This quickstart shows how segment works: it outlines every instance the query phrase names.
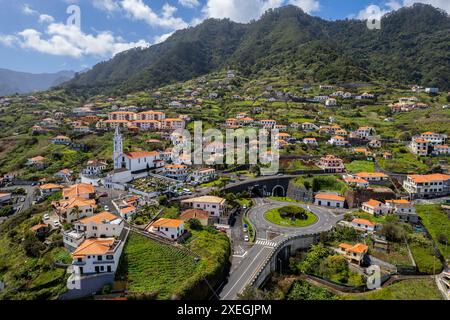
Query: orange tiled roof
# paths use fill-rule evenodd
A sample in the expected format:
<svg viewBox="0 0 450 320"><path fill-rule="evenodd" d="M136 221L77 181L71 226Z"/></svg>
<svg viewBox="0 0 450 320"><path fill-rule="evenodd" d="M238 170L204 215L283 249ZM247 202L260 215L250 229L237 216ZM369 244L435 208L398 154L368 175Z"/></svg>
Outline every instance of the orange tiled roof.
<svg viewBox="0 0 450 320"><path fill-rule="evenodd" d="M48 183L49 184L45 184L38 187L43 190L56 189L61 189L64 187L58 184Z"/></svg>
<svg viewBox="0 0 450 320"><path fill-rule="evenodd" d="M195 219L208 219L209 215L210 214L206 211L199 209L190 209L183 211L182 214L181 213L180 218L184 220Z"/></svg>
<svg viewBox="0 0 450 320"><path fill-rule="evenodd" d="M103 223L105 220L109 222L117 219L121 219L121 218L109 212L107 212L105 211L90 217L84 218L79 221L80 223L85 224L92 222L98 224Z"/></svg>
<svg viewBox="0 0 450 320"><path fill-rule="evenodd" d="M356 218L352 220L352 223L356 223L369 226L375 226L376 224L366 219L364 219Z"/></svg>
<svg viewBox="0 0 450 320"><path fill-rule="evenodd" d="M159 155L159 152L155 151L139 151L137 152L129 152L124 154L128 156L128 157L134 159L147 157L151 156L155 156Z"/></svg>
<svg viewBox="0 0 450 320"><path fill-rule="evenodd" d="M355 175L362 178L367 178L372 177L372 178L376 177L380 178L385 177L385 178L389 177L385 174L380 172L360 172Z"/></svg>
<svg viewBox="0 0 450 320"><path fill-rule="evenodd" d="M363 244L359 243L355 245L345 244L347 243L343 243L338 246L346 251L357 253L366 253L368 250L368 246Z"/></svg>
<svg viewBox="0 0 450 320"><path fill-rule="evenodd" d="M100 239L88 239L83 242L72 254L74 257L81 257L87 255L103 255L109 252L111 249L115 239L111 238L102 239L98 238Z"/></svg>
<svg viewBox="0 0 450 320"><path fill-rule="evenodd" d="M378 206L382 204L381 202L374 199L370 199L370 200L364 203L364 205L365 205L369 206L374 207Z"/></svg>
<svg viewBox="0 0 450 320"><path fill-rule="evenodd" d="M71 198L78 197L82 195L92 194L96 192L93 186L89 184L85 184L81 183L80 184L76 184L70 187L63 189L63 197L66 198Z"/></svg>
<svg viewBox="0 0 450 320"><path fill-rule="evenodd" d="M345 201L345 198L341 196L334 194L324 193L320 193L315 196L315 199L327 200L344 201Z"/></svg>
<svg viewBox="0 0 450 320"><path fill-rule="evenodd" d="M185 223L184 222L183 220L173 219L161 218L159 219L150 226L155 227L161 227L176 228Z"/></svg>
<svg viewBox="0 0 450 320"><path fill-rule="evenodd" d="M409 176L415 184L416 183L422 183L438 181L443 181L448 180L450 179L450 175L444 174L431 174L427 175L409 175Z"/></svg>

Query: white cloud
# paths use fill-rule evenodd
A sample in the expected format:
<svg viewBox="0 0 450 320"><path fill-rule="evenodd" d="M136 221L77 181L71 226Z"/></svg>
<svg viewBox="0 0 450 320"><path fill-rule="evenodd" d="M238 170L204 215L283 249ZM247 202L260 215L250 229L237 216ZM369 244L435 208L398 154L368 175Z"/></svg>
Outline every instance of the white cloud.
<svg viewBox="0 0 450 320"><path fill-rule="evenodd" d="M244 0L246 1L238 0L208 0L206 4L202 10L207 18L228 18L236 22L245 23L251 21L249 20L257 19L268 9L281 6L284 2L284 0Z"/></svg>
<svg viewBox="0 0 450 320"><path fill-rule="evenodd" d="M380 6L374 5L369 5L364 9L360 11L356 17L357 19L364 20L371 20L373 19L380 20L382 16L389 12L391 10L384 10L379 7Z"/></svg>
<svg viewBox="0 0 450 320"><path fill-rule="evenodd" d="M197 0L178 0L178 2L181 6L189 8L194 8L200 5L200 2Z"/></svg>
<svg viewBox="0 0 450 320"><path fill-rule="evenodd" d="M304 11L307 13L315 12L320 10L320 4L318 0L289 0L289 4L291 4L299 7Z"/></svg>
<svg viewBox="0 0 450 320"><path fill-rule="evenodd" d="M166 3L163 7L161 16L153 11L153 9L148 6L141 0L122 0L120 3L122 7L133 19L143 21L151 26L155 26L175 30L184 28L188 26L188 25L183 19L174 17L173 14L176 12L177 8L170 5Z"/></svg>
<svg viewBox="0 0 450 320"><path fill-rule="evenodd" d="M371 19L379 19L385 14L394 10L397 10L403 7L410 6L417 3L429 4L433 6L444 10L450 14L450 0L393 0L389 0L384 3L384 8L381 8L375 5L369 5L364 9L360 11L356 17L358 19L364 20Z"/></svg>
<svg viewBox="0 0 450 320"><path fill-rule="evenodd" d="M8 35L0 35L0 43L8 47L11 47L18 42L18 38L16 36Z"/></svg>
<svg viewBox="0 0 450 320"><path fill-rule="evenodd" d="M51 23L46 29L44 34L34 29L27 29L20 32L15 36L12 35L0 37L0 42L6 45L11 45L15 44L25 49L30 49L42 53L60 56L67 56L77 58L85 56L89 56L110 57L122 51L130 49L134 47L146 47L150 44L143 40L128 43L119 38L114 36L111 32L106 31L98 33L97 35L87 34L83 33L80 29L73 25L68 25L60 23Z"/></svg>
<svg viewBox="0 0 450 320"><path fill-rule="evenodd" d="M169 32L171 33L167 33L159 36L155 36L153 40L153 44L158 44L163 42L167 40L170 36L174 34L174 32Z"/></svg>
<svg viewBox="0 0 450 320"><path fill-rule="evenodd" d="M440 8L444 10L448 13L450 14L450 1L448 0L403 0L403 5L406 6L410 6L416 3L421 3L433 5L435 7Z"/></svg>
<svg viewBox="0 0 450 320"><path fill-rule="evenodd" d="M33 9L32 8L29 4L24 4L22 7L22 12L26 15L35 15L39 14L38 11L37 11Z"/></svg>
<svg viewBox="0 0 450 320"><path fill-rule="evenodd" d="M39 17L39 22L42 23L50 23L54 22L54 18L52 16L45 14L40 14Z"/></svg>
<svg viewBox="0 0 450 320"><path fill-rule="evenodd" d="M119 3L113 0L93 0L93 6L98 9L108 12L111 12L116 11L120 9Z"/></svg>

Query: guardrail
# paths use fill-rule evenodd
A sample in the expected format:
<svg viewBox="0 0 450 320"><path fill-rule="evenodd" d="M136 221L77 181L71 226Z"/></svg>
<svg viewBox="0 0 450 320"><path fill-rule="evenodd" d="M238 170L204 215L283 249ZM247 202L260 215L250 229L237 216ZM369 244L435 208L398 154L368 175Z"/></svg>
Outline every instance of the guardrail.
<svg viewBox="0 0 450 320"><path fill-rule="evenodd" d="M263 263L260 267L258 271L255 275L251 280L250 282L250 286L254 286L255 283L263 272L267 265L269 264L276 254L282 250L288 242L303 238L313 237L313 239L319 236L323 233L330 231L333 227L332 227L327 230L316 233L297 235L293 235L289 236L286 238L275 247L273 249L271 253Z"/></svg>

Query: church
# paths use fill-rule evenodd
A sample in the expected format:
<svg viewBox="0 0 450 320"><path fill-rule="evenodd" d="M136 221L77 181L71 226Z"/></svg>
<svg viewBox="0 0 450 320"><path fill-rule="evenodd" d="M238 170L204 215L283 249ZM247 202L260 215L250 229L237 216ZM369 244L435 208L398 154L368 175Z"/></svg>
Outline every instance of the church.
<svg viewBox="0 0 450 320"><path fill-rule="evenodd" d="M123 153L123 137L118 126L115 131L113 143L114 145L113 156L114 170L110 172L104 181L105 187L116 188L121 184L127 183L137 178L147 177L149 170L164 167L165 163L161 158L159 151L140 151Z"/></svg>

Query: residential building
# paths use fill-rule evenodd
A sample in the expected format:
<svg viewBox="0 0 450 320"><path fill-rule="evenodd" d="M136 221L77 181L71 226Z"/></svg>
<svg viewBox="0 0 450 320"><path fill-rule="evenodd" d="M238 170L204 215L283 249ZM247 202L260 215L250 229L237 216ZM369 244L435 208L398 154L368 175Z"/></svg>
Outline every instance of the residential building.
<svg viewBox="0 0 450 320"><path fill-rule="evenodd" d="M188 171L189 171L188 167L185 165L170 164L164 166L162 173L167 177L178 180L185 180L188 175Z"/></svg>
<svg viewBox="0 0 450 320"><path fill-rule="evenodd" d="M336 99L332 98L327 98L329 99L325 100L325 106L328 107L334 107L338 106L338 103Z"/></svg>
<svg viewBox="0 0 450 320"><path fill-rule="evenodd" d="M117 112L112 112L108 114L108 120L115 120L126 121L130 122L138 118L135 112L123 111L115 111Z"/></svg>
<svg viewBox="0 0 450 320"><path fill-rule="evenodd" d="M209 212L199 209L190 209L183 211L180 216L180 219L187 221L194 219L198 220L203 226L208 226L209 216Z"/></svg>
<svg viewBox="0 0 450 320"><path fill-rule="evenodd" d="M345 146L349 143L348 142L344 137L335 135L337 136L330 137L332 138L327 142L330 144L336 146Z"/></svg>
<svg viewBox="0 0 450 320"><path fill-rule="evenodd" d="M55 137L54 137L50 139L50 142L53 144L67 145L71 143L71 139L69 137L60 135Z"/></svg>
<svg viewBox="0 0 450 320"><path fill-rule="evenodd" d="M345 198L341 196L335 194L329 193L319 193L314 197L315 199L314 205L323 206L334 208L344 208L345 200Z"/></svg>
<svg viewBox="0 0 450 320"><path fill-rule="evenodd" d="M439 134L432 132L424 132L426 133L422 133L420 137L425 140L429 142L430 145L441 145L445 143L448 137L447 135L443 134Z"/></svg>
<svg viewBox="0 0 450 320"><path fill-rule="evenodd" d="M410 201L402 199L398 199L400 200L387 200L385 201L389 212L396 215L401 221L413 223L417 223L419 220L419 218L417 214L413 204Z"/></svg>
<svg viewBox="0 0 450 320"><path fill-rule="evenodd" d="M138 128L142 131L157 130L159 130L161 126L161 124L159 121L155 120L134 120L132 123L132 125L137 127Z"/></svg>
<svg viewBox="0 0 450 320"><path fill-rule="evenodd" d="M355 133L356 136L362 139L365 139L375 134L375 130L373 127L363 126L365 127L361 127L356 130Z"/></svg>
<svg viewBox="0 0 450 320"><path fill-rule="evenodd" d="M72 223L82 218L92 216L94 213L94 211L97 207L96 200L92 199L86 199L77 197L67 200L63 200L51 202L55 210L58 215L61 223Z"/></svg>
<svg viewBox="0 0 450 320"><path fill-rule="evenodd" d="M359 264L362 262L365 256L368 251L368 246L364 244L359 243L355 245L353 245L345 243L341 243L339 246L338 253L343 254L345 258L351 262Z"/></svg>
<svg viewBox="0 0 450 320"><path fill-rule="evenodd" d="M60 180L61 181L69 181L69 180L73 173L73 170L72 170L65 168L55 173L54 176Z"/></svg>
<svg viewBox="0 0 450 320"><path fill-rule="evenodd" d="M41 194L42 195L44 196L49 194L61 191L63 188L64 187L58 184L48 183L49 184L44 184L38 187Z"/></svg>
<svg viewBox="0 0 450 320"><path fill-rule="evenodd" d="M303 141L304 144L308 145L317 146L318 144L317 140L315 139L317 138L304 138Z"/></svg>
<svg viewBox="0 0 450 320"><path fill-rule="evenodd" d="M133 205L128 205L121 208L119 208L119 213L122 218L126 220L128 220L137 212L137 208Z"/></svg>
<svg viewBox="0 0 450 320"><path fill-rule="evenodd" d="M367 189L369 186L369 182L359 177L354 177L350 175L345 175L344 174L343 179L348 185L355 187Z"/></svg>
<svg viewBox="0 0 450 320"><path fill-rule="evenodd" d="M43 168L44 166L44 164L45 158L41 156L35 156L37 157L29 158L27 161L26 165L29 166L33 166L37 168Z"/></svg>
<svg viewBox="0 0 450 320"><path fill-rule="evenodd" d="M191 206L191 208L196 209L201 209L208 212L210 216L219 217L223 215L227 210L227 203L225 199L219 197L213 196L200 196L202 197L193 198L181 201L181 203Z"/></svg>
<svg viewBox="0 0 450 320"><path fill-rule="evenodd" d="M94 238L119 238L120 235L124 227L124 220L121 218L109 212L103 212L86 218L84 218L74 223L74 229L63 233L63 240L65 247L72 251L76 249L85 239Z"/></svg>
<svg viewBox="0 0 450 320"><path fill-rule="evenodd" d="M94 199L95 197L95 189L92 185L80 183L81 184L76 184L69 187L63 189L62 196L63 200L68 200L74 198L80 198L88 200L89 199Z"/></svg>
<svg viewBox="0 0 450 320"><path fill-rule="evenodd" d="M161 218L155 222L150 225L148 231L156 234L165 238L172 240L176 240L185 233L184 226L184 220L173 219Z"/></svg>
<svg viewBox="0 0 450 320"><path fill-rule="evenodd" d="M274 120L269 119L265 119L263 120L259 120L258 123L265 128L269 129L274 128L275 128L276 124L276 121Z"/></svg>
<svg viewBox="0 0 450 320"><path fill-rule="evenodd" d="M352 220L351 224L354 228L359 230L362 231L370 232L374 232L376 228L376 224L366 219L362 219L356 218Z"/></svg>
<svg viewBox="0 0 450 320"><path fill-rule="evenodd" d="M360 172L355 175L355 176L363 179L369 182L369 183L386 182L389 180L389 176L383 173L379 172Z"/></svg>
<svg viewBox="0 0 450 320"><path fill-rule="evenodd" d="M50 226L47 224L40 223L40 224L35 225L29 229L38 237L38 238L46 236L50 230Z"/></svg>
<svg viewBox="0 0 450 320"><path fill-rule="evenodd" d="M433 149L432 154L435 155L439 156L440 155L446 155L450 154L450 146L446 144L447 145L437 145L433 146Z"/></svg>
<svg viewBox="0 0 450 320"><path fill-rule="evenodd" d="M362 209L363 211L376 216L379 215L383 215L387 213L389 211L387 206L383 203L379 201L372 199L368 201L363 203L362 204Z"/></svg>
<svg viewBox="0 0 450 320"><path fill-rule="evenodd" d="M427 156L429 153L430 148L429 141L422 138L413 138L410 145L411 152L417 155L422 156Z"/></svg>
<svg viewBox="0 0 450 320"><path fill-rule="evenodd" d="M106 161L96 160L92 160L88 161L86 166L82 171L83 174L87 176L97 176L101 174L107 167L107 163Z"/></svg>
<svg viewBox="0 0 450 320"><path fill-rule="evenodd" d="M194 170L190 177L192 181L193 182L197 184L205 183L210 181L216 178L217 177L216 170L212 168L202 168L204 169Z"/></svg>
<svg viewBox="0 0 450 320"><path fill-rule="evenodd" d="M450 194L450 175L444 174L430 174L428 175L408 175L406 179L403 184L403 188L408 192L410 199L443 197Z"/></svg>
<svg viewBox="0 0 450 320"><path fill-rule="evenodd" d="M339 173L344 171L345 169L342 159L339 158L333 155L327 155L327 156L320 158L320 159L317 165L319 167L327 172L334 173Z"/></svg>
<svg viewBox="0 0 450 320"><path fill-rule="evenodd" d="M165 112L155 111L149 110L151 111L146 111L142 112L137 115L137 120L149 120L162 121L164 118L165 120Z"/></svg>
<svg viewBox="0 0 450 320"><path fill-rule="evenodd" d="M161 121L161 129L171 130L184 129L185 127L185 121L181 119L177 118L166 118Z"/></svg>
<svg viewBox="0 0 450 320"><path fill-rule="evenodd" d="M119 240L112 238L97 238L95 239L85 239L82 243L72 254L73 259L72 264L75 274L82 275L105 273L115 273L119 262L123 247L123 243ZM72 276L67 281L73 281Z"/></svg>
<svg viewBox="0 0 450 320"><path fill-rule="evenodd" d="M301 123L301 126L302 130L307 131L314 131L319 129L315 124L307 122L303 123Z"/></svg>

